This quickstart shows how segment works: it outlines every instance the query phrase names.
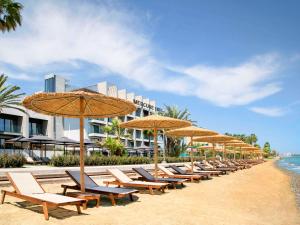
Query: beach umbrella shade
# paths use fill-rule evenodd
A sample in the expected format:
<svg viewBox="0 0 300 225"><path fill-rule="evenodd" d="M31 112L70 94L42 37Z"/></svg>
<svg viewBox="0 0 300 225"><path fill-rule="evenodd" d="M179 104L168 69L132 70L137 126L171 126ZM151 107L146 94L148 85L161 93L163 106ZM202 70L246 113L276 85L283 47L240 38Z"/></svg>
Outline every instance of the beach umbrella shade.
<svg viewBox="0 0 300 225"><path fill-rule="evenodd" d="M199 142L205 142L212 143L214 148L213 149L213 155L215 158L215 144L218 143L223 143L224 145L224 150L225 148L225 143L229 141L235 140L235 138L234 137L220 134L217 135L207 136L206 136L194 138L194 141ZM224 153L225 155L225 152Z"/></svg>
<svg viewBox="0 0 300 225"><path fill-rule="evenodd" d="M131 102L121 99L104 95L87 89L81 89L72 92L54 93L39 93L26 97L23 101L23 106L31 110L36 112L53 116L59 116L75 118L79 118L80 122L80 170L81 192L85 192L84 175L84 118L102 118L120 116L126 115L136 110L135 105Z"/></svg>
<svg viewBox="0 0 300 225"><path fill-rule="evenodd" d="M19 143L21 144L21 148L23 147L23 143L25 142L29 142L28 138L26 138L23 136L18 136L20 137L13 138L5 141L5 144L13 144L14 149L15 147L15 143Z"/></svg>
<svg viewBox="0 0 300 225"><path fill-rule="evenodd" d="M37 135L33 135L32 137L28 138L29 142L33 143L37 143L40 144L41 149L40 150L40 154L42 154L42 145L44 145L45 147L44 157L46 157L46 146L48 144L56 144L56 141L54 139L47 137L49 136Z"/></svg>
<svg viewBox="0 0 300 225"><path fill-rule="evenodd" d="M155 176L157 179L158 175L158 159L157 134L157 130L162 129L173 129L182 127L186 127L191 125L190 121L183 120L157 115L151 115L149 116L148 116L132 120L127 122L121 123L120 127L127 128L134 128L145 129L150 130L148 129L153 129L154 145L154 154L155 172Z"/></svg>
<svg viewBox="0 0 300 225"><path fill-rule="evenodd" d="M67 137L62 137L57 139L56 140L58 145L63 145L64 147L64 155L66 151L66 146L74 145L79 144L79 142L75 140L71 139Z"/></svg>
<svg viewBox="0 0 300 225"><path fill-rule="evenodd" d="M194 126L187 126L189 127L185 127L167 131L165 134L168 136L179 137L190 137L191 139L190 144L191 148L192 150L193 142L193 137L198 136L196 137L202 136L217 135L218 133L214 131L203 128L201 128ZM192 170L192 174L193 172L193 151L191 150L190 154L191 156Z"/></svg>

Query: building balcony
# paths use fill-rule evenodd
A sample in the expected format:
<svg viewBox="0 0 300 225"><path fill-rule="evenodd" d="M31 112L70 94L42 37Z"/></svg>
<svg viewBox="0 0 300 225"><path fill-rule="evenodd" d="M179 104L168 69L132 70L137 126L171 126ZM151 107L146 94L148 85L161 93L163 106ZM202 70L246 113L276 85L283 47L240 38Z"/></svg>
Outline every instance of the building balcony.
<svg viewBox="0 0 300 225"><path fill-rule="evenodd" d="M106 136L106 134L96 133L89 133L88 136L91 137L101 137L105 138Z"/></svg>
<svg viewBox="0 0 300 225"><path fill-rule="evenodd" d="M106 124L106 123L105 119L89 119L89 121L88 119L89 123L102 124Z"/></svg>

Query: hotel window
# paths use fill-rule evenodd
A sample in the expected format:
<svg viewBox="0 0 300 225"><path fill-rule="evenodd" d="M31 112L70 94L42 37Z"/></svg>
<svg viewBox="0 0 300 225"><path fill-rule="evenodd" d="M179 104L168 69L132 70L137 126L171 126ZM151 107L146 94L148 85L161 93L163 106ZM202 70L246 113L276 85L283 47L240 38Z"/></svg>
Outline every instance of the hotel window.
<svg viewBox="0 0 300 225"><path fill-rule="evenodd" d="M142 143L141 141L136 141L136 147L141 147Z"/></svg>
<svg viewBox="0 0 300 225"><path fill-rule="evenodd" d="M35 119L30 118L29 121L29 134L30 136L37 135L45 135L45 133L43 129L43 120Z"/></svg>
<svg viewBox="0 0 300 225"><path fill-rule="evenodd" d="M20 127L18 127L18 121L17 117L7 115L3 114L2 113L0 120L0 132L5 132L16 133L20 133Z"/></svg>
<svg viewBox="0 0 300 225"><path fill-rule="evenodd" d="M136 116L139 117L141 116L141 108L137 108L136 112Z"/></svg>
<svg viewBox="0 0 300 225"><path fill-rule="evenodd" d="M149 115L149 111L147 110L143 110L143 115L144 117Z"/></svg>
<svg viewBox="0 0 300 225"><path fill-rule="evenodd" d="M136 138L140 139L141 137L141 130L136 130Z"/></svg>

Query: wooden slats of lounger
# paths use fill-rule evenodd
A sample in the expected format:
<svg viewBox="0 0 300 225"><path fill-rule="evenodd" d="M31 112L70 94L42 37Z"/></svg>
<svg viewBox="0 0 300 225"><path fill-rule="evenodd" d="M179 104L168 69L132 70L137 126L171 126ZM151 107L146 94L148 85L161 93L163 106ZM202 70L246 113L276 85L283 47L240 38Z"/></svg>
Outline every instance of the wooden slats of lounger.
<svg viewBox="0 0 300 225"><path fill-rule="evenodd" d="M112 184L119 185L117 186L144 188L149 189L150 194L154 194L153 191L153 189L161 190L163 193L168 184L167 183L159 182L161 183L155 182L139 181L133 180L130 178L120 170L118 169L107 169L107 171L117 180L113 181L104 181L107 185Z"/></svg>
<svg viewBox="0 0 300 225"><path fill-rule="evenodd" d="M160 170L165 174L161 175L164 176L174 178L180 178L187 179L191 181L198 180L198 182L201 178L201 176L197 175L187 175L175 174L171 172L171 171L164 167L160 165L158 165L159 170Z"/></svg>
<svg viewBox="0 0 300 225"><path fill-rule="evenodd" d="M130 200L133 201L133 194L139 192L138 190L130 188L121 188L111 187L101 186L96 183L92 178L85 173L84 175L85 179L85 188L86 192L89 192L99 194L106 195L110 198L112 205L116 205L115 199L122 198L129 196ZM64 189L63 194L65 194L67 190L67 189L71 189L80 190L80 172L78 171L66 171L66 172L70 177L76 184L77 185L61 185Z"/></svg>
<svg viewBox="0 0 300 225"><path fill-rule="evenodd" d="M86 201L79 199L50 193L46 193L42 187L33 176L31 173L7 173L7 176L15 190L15 192L5 191L7 190L2 190L2 200L1 202L3 205L6 194L7 195L19 198L32 203L42 205L45 219L47 220L49 219L48 208L51 207L56 208L61 206L70 205L76 205L77 210L79 214L81 213L80 206Z"/></svg>
<svg viewBox="0 0 300 225"><path fill-rule="evenodd" d="M133 168L133 172L134 171L140 175L144 180L152 182L166 182L172 185L173 185L174 188L176 188L176 185L179 184L183 186L183 182L187 181L187 179L171 178L156 178L146 170L144 168L140 167L138 168Z"/></svg>

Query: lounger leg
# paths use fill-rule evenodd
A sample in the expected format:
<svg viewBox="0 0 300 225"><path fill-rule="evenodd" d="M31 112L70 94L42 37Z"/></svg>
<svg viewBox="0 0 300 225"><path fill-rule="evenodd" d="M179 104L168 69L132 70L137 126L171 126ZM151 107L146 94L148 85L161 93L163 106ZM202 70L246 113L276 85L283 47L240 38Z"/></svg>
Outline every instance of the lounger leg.
<svg viewBox="0 0 300 225"><path fill-rule="evenodd" d="M182 187L184 187L183 181L181 184Z"/></svg>
<svg viewBox="0 0 300 225"><path fill-rule="evenodd" d="M129 197L131 201L134 201L133 196L132 194L129 194Z"/></svg>
<svg viewBox="0 0 300 225"><path fill-rule="evenodd" d="M63 188L63 193L61 194L65 195L67 191L67 187L65 185Z"/></svg>
<svg viewBox="0 0 300 225"><path fill-rule="evenodd" d="M6 191L2 191L2 193L1 204L3 204L5 199L6 193Z"/></svg>
<svg viewBox="0 0 300 225"><path fill-rule="evenodd" d="M177 184L173 183L173 188L176 189L176 185Z"/></svg>
<svg viewBox="0 0 300 225"><path fill-rule="evenodd" d="M49 217L47 203L45 202L42 203L43 209L45 220L49 220Z"/></svg>
<svg viewBox="0 0 300 225"><path fill-rule="evenodd" d="M78 214L82 214L81 213L80 205L78 203L76 206Z"/></svg>
<svg viewBox="0 0 300 225"><path fill-rule="evenodd" d="M100 194L99 197L96 201L96 207L98 208L100 204L101 198Z"/></svg>
<svg viewBox="0 0 300 225"><path fill-rule="evenodd" d="M117 205L116 204L113 194L109 194L109 197L113 206Z"/></svg>
<svg viewBox="0 0 300 225"><path fill-rule="evenodd" d="M86 210L87 208L88 201L87 200L83 203L82 207L83 205L83 210Z"/></svg>
<svg viewBox="0 0 300 225"><path fill-rule="evenodd" d="M152 187L149 187L149 191L152 196L154 194L153 191Z"/></svg>

